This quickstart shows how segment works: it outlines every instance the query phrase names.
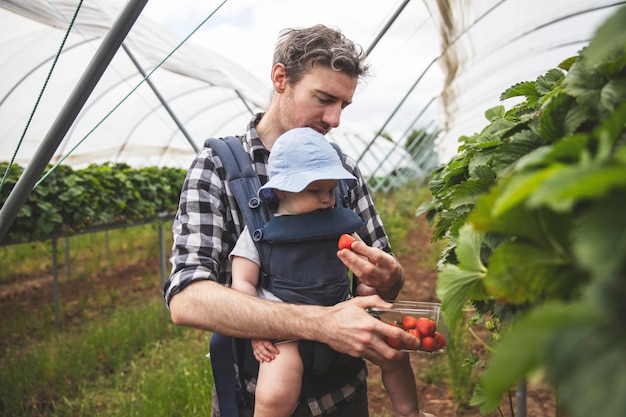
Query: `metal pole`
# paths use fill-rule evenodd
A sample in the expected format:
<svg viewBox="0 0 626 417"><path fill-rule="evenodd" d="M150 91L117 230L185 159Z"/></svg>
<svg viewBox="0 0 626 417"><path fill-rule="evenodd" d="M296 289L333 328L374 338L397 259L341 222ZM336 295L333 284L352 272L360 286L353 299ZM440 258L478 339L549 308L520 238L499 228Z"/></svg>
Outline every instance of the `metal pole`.
<svg viewBox="0 0 626 417"><path fill-rule="evenodd" d="M70 248L69 237L65 235L64 239L65 247L65 256L66 280L69 281L71 276L71 269Z"/></svg>
<svg viewBox="0 0 626 417"><path fill-rule="evenodd" d="M27 199L37 181L41 176L61 142L114 56L146 4L148 0L129 0L127 4L105 37L102 43L53 124L34 155L29 165L22 174L0 210L0 241L4 238L19 211Z"/></svg>
<svg viewBox="0 0 626 417"><path fill-rule="evenodd" d="M413 91L417 86L421 80L433 65L440 59L442 55L440 55L432 60L407 92L400 102L395 108L378 132L374 137L368 144L365 149L357 159L357 164L361 160L368 151L377 138L383 133L387 125L393 118Z"/></svg>
<svg viewBox="0 0 626 417"><path fill-rule="evenodd" d="M411 0L405 0L403 4L398 8L394 14L387 23L368 48L365 55L369 56L371 52L383 36L394 22L409 2Z"/></svg>
<svg viewBox="0 0 626 417"><path fill-rule="evenodd" d="M55 323L58 328L61 328L62 323L60 311L60 295L59 284L58 269L57 246L57 239L53 237L52 242L52 258L53 280L53 300Z"/></svg>
<svg viewBox="0 0 626 417"><path fill-rule="evenodd" d="M167 102L147 75L128 47L124 44L122 44L122 47L129 57L137 69L144 78L146 82L152 90L164 108L168 113L174 122L190 144L196 153L197 153L201 150L193 140L191 136L177 117Z"/></svg>
<svg viewBox="0 0 626 417"><path fill-rule="evenodd" d="M527 389L526 380L524 379L517 384L516 391L516 399L517 417L526 417L526 409Z"/></svg>

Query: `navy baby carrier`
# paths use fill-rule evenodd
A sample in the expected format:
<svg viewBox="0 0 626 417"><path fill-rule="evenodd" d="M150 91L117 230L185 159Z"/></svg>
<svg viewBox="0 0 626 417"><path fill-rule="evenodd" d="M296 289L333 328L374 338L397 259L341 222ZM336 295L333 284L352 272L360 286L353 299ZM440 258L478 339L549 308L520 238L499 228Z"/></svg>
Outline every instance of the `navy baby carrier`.
<svg viewBox="0 0 626 417"><path fill-rule="evenodd" d="M258 177L252 166L250 158L238 138L228 137L220 139L208 139L204 145L212 148L220 158L224 167L228 183L232 190L244 220L259 251L262 266L260 280L261 285L285 300L298 303L333 304L348 297L348 291L342 293L324 285L319 285L311 299L303 299L297 294L291 294L291 285L280 280L281 275L288 275L290 271L281 271L281 265L291 265L295 259L281 262L271 262L271 258L280 259L289 256L296 257L299 266L307 261L306 253L322 248L322 243L304 243L296 230L320 230L317 242L322 242L323 235L329 228L337 233L352 232L365 223L346 208L349 200L347 183L340 181L336 191L336 203L341 208L331 213L327 210L300 216L288 216L274 217L257 195L261 185ZM230 337L213 333L210 344L211 360L220 413L224 417L238 417L238 407L247 407L245 376L257 376L259 364L253 356L249 340ZM307 369L312 371L303 378L302 395L315 396L337 389L349 382L364 366L364 360L335 352L326 345L310 341L300 341L299 348ZM320 268L317 264L303 265L303 270L308 270L311 277L318 275L313 271ZM234 370L233 363L238 367L238 381ZM294 227L291 219L297 219L298 225ZM317 238L307 231L307 238ZM341 151L337 145L332 144L340 155ZM301 251L294 246L302 245ZM267 269L273 269L268 276ZM338 297L329 300L327 296ZM320 229L319 225L329 226ZM332 360L334 366L328 367ZM289 245L273 244L277 242Z"/></svg>

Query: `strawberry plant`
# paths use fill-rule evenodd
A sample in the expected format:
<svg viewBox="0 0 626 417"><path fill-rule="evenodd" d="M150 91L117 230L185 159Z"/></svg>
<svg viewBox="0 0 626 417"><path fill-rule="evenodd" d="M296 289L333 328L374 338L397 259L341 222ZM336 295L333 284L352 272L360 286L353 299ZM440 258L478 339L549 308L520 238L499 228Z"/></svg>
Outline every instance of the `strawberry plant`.
<svg viewBox="0 0 626 417"><path fill-rule="evenodd" d="M40 184L33 190L28 199L17 215L7 234L8 240L24 242L34 240L45 239L56 234L68 234L80 232L90 227L112 223L131 223L148 219L156 219L160 214L172 213L176 210L180 190L187 171L181 169L148 167L136 170L125 164L104 164L102 165L91 165L84 169L74 170L67 166L60 165ZM4 202L23 171L21 167L14 165L8 174L7 179L0 193L0 204ZM0 162L0 171L5 172L8 164Z"/></svg>
<svg viewBox="0 0 626 417"><path fill-rule="evenodd" d="M626 8L622 8L599 29L589 46L534 81L521 82L504 91L500 99L521 98L521 102L508 110L502 105L485 112L489 123L480 133L460 138L459 153L451 162L434 171L430 185L433 201L420 207L434 226L433 240L448 239L449 243L440 260L437 294L441 300L444 318L452 333L466 322L462 310L469 304L497 336L485 370L479 376L472 401L484 414L497 408L504 394L516 383L541 369L557 392L560 404L572 417L594 415L626 415L626 399L622 396L626 381L626 331L623 324L626 320L626 217L623 213L626 202Z"/></svg>

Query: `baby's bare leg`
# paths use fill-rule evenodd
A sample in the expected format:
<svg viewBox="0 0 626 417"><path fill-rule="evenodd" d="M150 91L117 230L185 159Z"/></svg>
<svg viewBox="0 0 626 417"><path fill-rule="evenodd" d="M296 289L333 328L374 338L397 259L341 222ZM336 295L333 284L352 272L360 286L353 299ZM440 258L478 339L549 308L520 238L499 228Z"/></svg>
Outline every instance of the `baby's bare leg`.
<svg viewBox="0 0 626 417"><path fill-rule="evenodd" d="M297 405L300 394L303 371L303 366L296 341L276 344L279 352L272 361L260 363L259 372L255 396L255 404L254 417L289 417Z"/></svg>

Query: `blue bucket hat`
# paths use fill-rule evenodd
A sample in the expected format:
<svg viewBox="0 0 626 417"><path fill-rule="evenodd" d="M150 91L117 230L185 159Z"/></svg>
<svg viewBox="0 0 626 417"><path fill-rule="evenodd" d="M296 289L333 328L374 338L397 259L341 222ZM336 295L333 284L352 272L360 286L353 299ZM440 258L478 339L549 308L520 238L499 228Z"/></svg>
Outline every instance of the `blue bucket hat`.
<svg viewBox="0 0 626 417"><path fill-rule="evenodd" d="M311 183L318 180L348 180L348 186L352 189L356 184L356 177L346 170L336 150L326 139L322 134L310 128L295 128L286 132L278 138L272 147L268 162L268 169L269 181L259 190L265 198L273 194L268 192L273 189L291 192L299 192L303 190Z"/></svg>

